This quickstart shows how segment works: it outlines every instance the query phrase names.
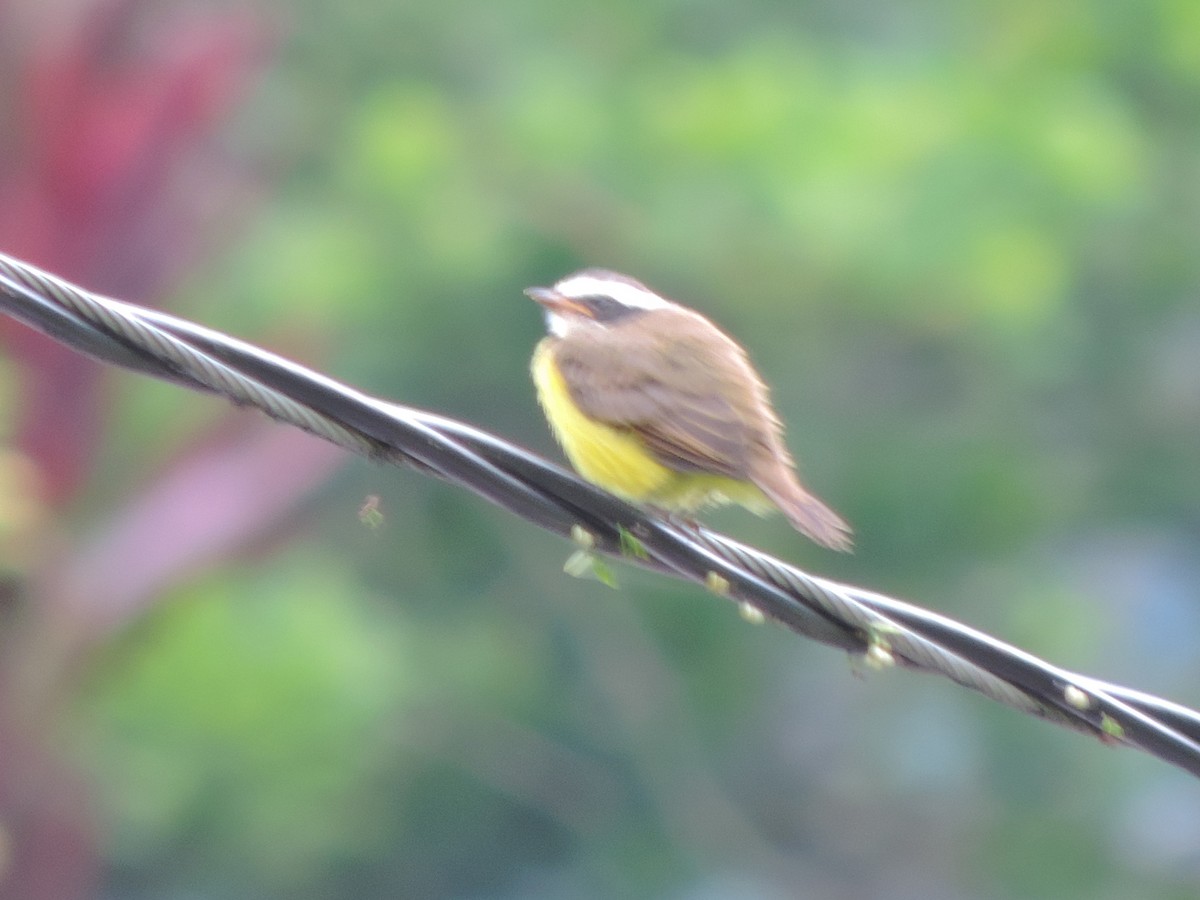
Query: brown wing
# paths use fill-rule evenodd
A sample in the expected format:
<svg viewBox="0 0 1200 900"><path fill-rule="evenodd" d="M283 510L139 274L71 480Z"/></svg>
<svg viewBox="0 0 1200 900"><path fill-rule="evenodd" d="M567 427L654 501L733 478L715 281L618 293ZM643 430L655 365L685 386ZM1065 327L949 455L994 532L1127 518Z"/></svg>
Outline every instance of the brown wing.
<svg viewBox="0 0 1200 900"><path fill-rule="evenodd" d="M687 310L657 310L608 329L560 341L555 356L570 393L583 412L592 419L635 432L660 462L674 470L712 473L747 479L755 446L763 443L762 430L775 426L768 410L764 416L764 389L739 348L707 320Z"/></svg>

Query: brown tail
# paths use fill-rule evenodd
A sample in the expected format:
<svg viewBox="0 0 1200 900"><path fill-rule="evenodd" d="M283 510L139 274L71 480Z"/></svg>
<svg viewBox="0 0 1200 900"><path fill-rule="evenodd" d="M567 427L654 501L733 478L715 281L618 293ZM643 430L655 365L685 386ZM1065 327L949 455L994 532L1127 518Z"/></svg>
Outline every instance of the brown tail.
<svg viewBox="0 0 1200 900"><path fill-rule="evenodd" d="M793 527L817 543L830 549L846 552L851 551L853 545L850 526L836 513L817 498L806 491L789 468L779 465L769 477L755 479L755 483L782 511Z"/></svg>

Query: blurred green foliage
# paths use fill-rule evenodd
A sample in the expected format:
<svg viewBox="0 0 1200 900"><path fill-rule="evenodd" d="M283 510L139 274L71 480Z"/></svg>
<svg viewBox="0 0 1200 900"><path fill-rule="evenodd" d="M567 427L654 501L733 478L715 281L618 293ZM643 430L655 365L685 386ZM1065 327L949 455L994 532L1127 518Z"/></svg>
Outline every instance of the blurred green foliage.
<svg viewBox="0 0 1200 900"><path fill-rule="evenodd" d="M770 382L809 482L857 526L858 553L837 559L801 542L783 523L722 511L710 521L806 566L946 611L1069 666L1197 703L1200 491L1200 7L1185 0L870 4L828 0L577 5L546 0L330 3L292 3L280 54L227 133L228 152L268 174L258 211L225 230L172 308L301 359L373 392L463 418L553 454L525 369L542 323L520 291L589 264L622 269L715 317L748 345ZM322 494L286 544L182 585L97 660L63 737L95 787L111 897L1193 897L1199 883L1200 802L1186 777L1130 752L1114 752L924 679L868 674L775 628L753 628L704 593L622 570L620 592L559 573L570 548L472 498L417 476L355 462ZM214 413L215 402L122 375L102 474L79 523ZM380 495L381 526L366 528L355 514L367 495Z"/></svg>

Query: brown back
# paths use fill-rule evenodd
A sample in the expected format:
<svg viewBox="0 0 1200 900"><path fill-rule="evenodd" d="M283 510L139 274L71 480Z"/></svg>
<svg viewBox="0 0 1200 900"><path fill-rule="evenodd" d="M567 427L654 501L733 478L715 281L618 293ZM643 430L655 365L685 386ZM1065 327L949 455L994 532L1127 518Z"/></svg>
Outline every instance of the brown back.
<svg viewBox="0 0 1200 900"><path fill-rule="evenodd" d="M704 317L680 307L636 313L606 326L589 326L556 342L555 357L574 401L589 418L636 433L660 462L678 471L707 472L750 481L758 460L765 454L782 453L784 465L791 465L780 438L780 425L770 406L766 389L741 348Z"/></svg>

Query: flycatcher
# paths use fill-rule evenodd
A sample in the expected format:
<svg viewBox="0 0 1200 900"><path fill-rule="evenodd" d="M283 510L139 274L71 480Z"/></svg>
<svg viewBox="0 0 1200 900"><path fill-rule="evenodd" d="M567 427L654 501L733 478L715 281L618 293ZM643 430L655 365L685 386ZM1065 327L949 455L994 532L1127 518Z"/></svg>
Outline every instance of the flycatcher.
<svg viewBox="0 0 1200 900"><path fill-rule="evenodd" d="M604 269L585 269L559 281L552 287L531 287L525 293L543 307L549 334L536 347L531 368L540 403L555 435L576 470L587 480L623 498L686 514L707 505L735 502L761 514L777 507L794 526L817 543L836 550L850 550L850 527L833 511L805 489L799 481L766 387L740 345L701 314L668 300L632 278Z"/></svg>

